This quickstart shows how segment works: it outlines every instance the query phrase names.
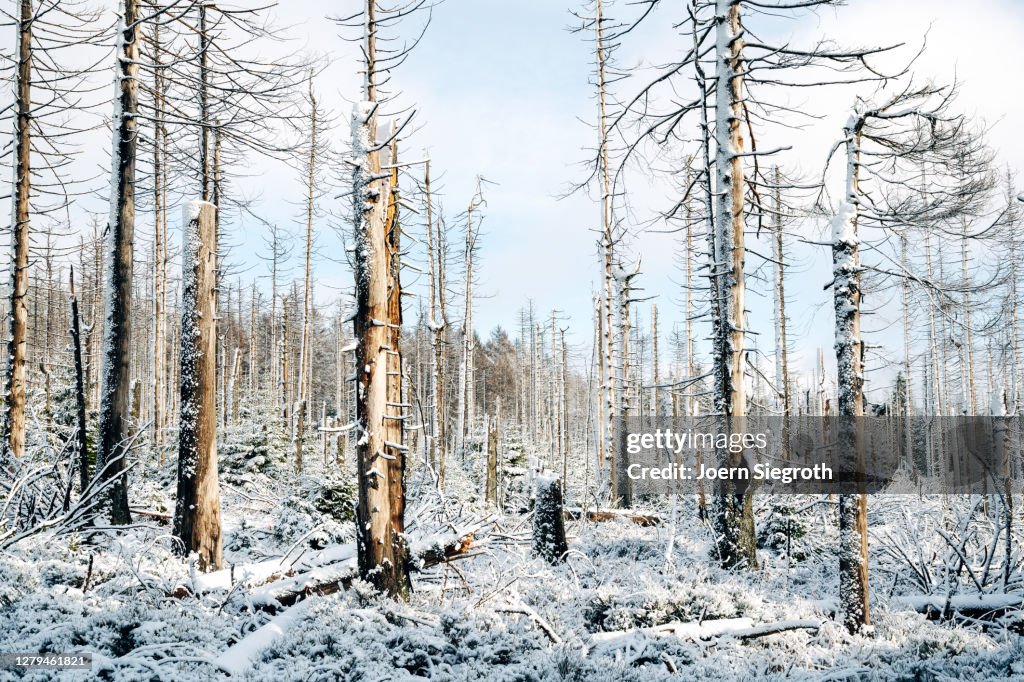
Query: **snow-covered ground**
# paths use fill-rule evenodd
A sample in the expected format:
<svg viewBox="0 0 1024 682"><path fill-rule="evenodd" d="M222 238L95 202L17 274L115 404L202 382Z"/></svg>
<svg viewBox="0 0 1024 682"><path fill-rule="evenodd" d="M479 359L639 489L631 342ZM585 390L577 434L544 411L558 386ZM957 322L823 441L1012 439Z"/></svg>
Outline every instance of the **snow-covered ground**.
<svg viewBox="0 0 1024 682"><path fill-rule="evenodd" d="M1024 680L1019 582L1003 591L999 569L990 561L988 583L973 563L978 551L965 545L966 567L950 566L927 525L943 518L941 499L878 498L871 500L873 632L852 637L833 619L836 589L833 508L826 498L758 500L762 567L754 571L725 572L709 559L711 537L690 499L679 503L673 524L667 501L649 501L664 523L642 527L623 517L601 522L567 520L570 552L565 563L553 566L532 554L529 514L487 512L470 493L472 477L451 483L466 499L443 500L415 479L410 483L410 535L414 552L473 530L472 544L452 561L414 573L414 592L406 604L380 598L353 579L351 488L344 478L314 463L297 479L286 465L239 436L240 445L224 454L225 571L202 576L174 554L166 520L136 514L137 525L123 533L53 537L43 532L0 554L0 652L93 652L92 672L28 672L23 679L198 680L536 680ZM173 508L173 462L135 471L133 507L165 514ZM942 622L917 612L932 603L937 614L945 608L950 585L959 585L977 579L989 596L956 596L958 606L991 607L1001 616ZM957 524L979 509L966 500L950 505L945 524ZM18 679L12 670L0 670L0 679Z"/></svg>

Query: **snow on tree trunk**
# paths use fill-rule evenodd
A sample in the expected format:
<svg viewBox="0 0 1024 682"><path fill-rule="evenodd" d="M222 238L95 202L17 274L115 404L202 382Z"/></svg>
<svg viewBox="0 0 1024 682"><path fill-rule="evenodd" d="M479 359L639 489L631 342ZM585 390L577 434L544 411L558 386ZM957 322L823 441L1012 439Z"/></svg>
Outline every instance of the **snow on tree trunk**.
<svg viewBox="0 0 1024 682"><path fill-rule="evenodd" d="M744 201L745 183L742 160L744 144L740 128L743 120L743 42L739 2L735 0L716 0L715 148L716 156L714 167L716 178L714 239L711 268L713 288L718 298L716 309L719 318L714 330L714 397L722 431L728 433L738 429L746 413L744 331L745 322L744 239ZM757 565L752 501L750 495L736 491L730 481L723 481L716 496L716 541L719 560L726 567L744 565L753 568Z"/></svg>
<svg viewBox="0 0 1024 682"><path fill-rule="evenodd" d="M102 378L98 427L97 476L113 482L110 489L110 521L116 524L130 524L125 468L130 437L131 337L132 281L135 205L135 169L138 134L138 64L140 52L137 32L140 10L138 0L124 0L117 36L114 112L112 119L114 128L109 222L107 229L107 247L108 257L105 286L105 313Z"/></svg>
<svg viewBox="0 0 1024 682"><path fill-rule="evenodd" d="M26 336L28 317L27 301L29 274L31 161L32 21L34 14L31 0L21 0L18 34L18 65L15 89L13 151L13 181L9 300L9 321L6 357L3 423L3 447L15 457L23 456L25 436Z"/></svg>
<svg viewBox="0 0 1024 682"><path fill-rule="evenodd" d="M217 253L214 212L218 209L211 203L195 201L190 204L183 242L182 307L180 363L180 412L176 510L174 516L174 535L181 541L184 554L195 552L198 556L200 568L204 570L219 570L223 564L216 438L217 425L216 402L216 287Z"/></svg>
<svg viewBox="0 0 1024 682"><path fill-rule="evenodd" d="M353 320L356 343L356 415L358 498L356 522L359 576L389 596L406 597L410 588L407 560L408 551L404 537L403 499L393 499L394 494L403 490L404 480L392 480L404 465L404 445L387 441L389 414L389 356L392 339L389 293L400 296L400 288L391 292L393 260L389 256L389 245L396 235L388 235L387 226L393 190L381 175L380 157L376 142L377 108L374 80L374 1L367 2L366 69L365 101L355 103L352 122L353 205L355 250L354 261L356 311Z"/></svg>
<svg viewBox="0 0 1024 682"><path fill-rule="evenodd" d="M536 479L536 494L533 524L533 551L552 564L563 562L568 549L565 532L561 480L556 476L541 473Z"/></svg>
<svg viewBox="0 0 1024 682"><path fill-rule="evenodd" d="M863 346L860 327L860 311L861 295L858 226L860 143L863 118L852 115L844 130L847 158L846 193L845 198L832 222L833 291L836 323L835 332L835 347L837 362L837 401L841 448L845 457L854 458L858 465L862 463L862 438L860 421L863 414ZM853 633L869 623L866 494L841 494L839 501L839 580L840 604L844 625Z"/></svg>

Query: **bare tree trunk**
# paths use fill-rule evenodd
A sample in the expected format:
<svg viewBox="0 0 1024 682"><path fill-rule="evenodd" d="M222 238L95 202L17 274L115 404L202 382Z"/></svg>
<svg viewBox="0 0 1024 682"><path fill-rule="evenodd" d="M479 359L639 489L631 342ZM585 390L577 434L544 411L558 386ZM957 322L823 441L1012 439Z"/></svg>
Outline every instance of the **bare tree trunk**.
<svg viewBox="0 0 1024 682"><path fill-rule="evenodd" d="M562 478L563 492L567 490L568 482L568 463L569 443L568 410L566 390L567 382L567 349L565 341L565 329L560 329L560 342L561 356L560 371L558 379L559 397L558 407L560 414L560 433Z"/></svg>
<svg viewBox="0 0 1024 682"><path fill-rule="evenodd" d="M927 356L928 368L926 379L926 389L931 410L925 412L931 417L943 415L942 406L943 402L939 366L938 337L935 304L929 299L928 313L929 317L929 352ZM938 439L933 432L933 428L929 425L928 473L933 476L937 475L939 470L937 462L939 458L938 449ZM925 230L924 243L926 274L929 281L934 281L930 233Z"/></svg>
<svg viewBox="0 0 1024 682"><path fill-rule="evenodd" d="M440 275L441 265L438 251L440 239L435 247L430 172L430 159L425 161L426 226L428 266L429 304L429 323L431 334L432 362L431 396L430 395L431 431L432 436L430 458L431 466L438 471L438 487L443 489L445 466L445 445L444 422L440 414L444 408L443 345L443 337L447 322L438 316L438 297L445 295L438 285Z"/></svg>
<svg viewBox="0 0 1024 682"><path fill-rule="evenodd" d="M255 398L260 387L259 382L258 341L257 331L258 303L258 295L255 280L252 285L250 308L251 306L250 318L249 351L249 399L255 405Z"/></svg>
<svg viewBox="0 0 1024 682"><path fill-rule="evenodd" d="M601 339L601 365L604 370L601 376L600 394L602 403L602 440L600 448L600 461L603 468L608 453L615 450L616 407L615 392L612 384L613 368L613 331L615 240L612 210L612 190L608 141L607 92L607 54L604 36L603 0L597 0L595 26L598 75L599 130L600 160L602 249L603 271L603 307L599 314L603 316L604 332Z"/></svg>
<svg viewBox="0 0 1024 682"><path fill-rule="evenodd" d="M740 17L740 3L733 0L716 0L716 122L716 171L715 250L711 268L719 303L717 312L719 317L715 331L715 403L726 433L742 430L742 421L746 413L745 368L745 290L744 203L745 181L742 161L744 150L740 124L744 121L743 102L743 35ZM723 481L717 497L718 511L716 515L717 548L720 561L726 568L741 565L756 569L757 563L752 500L749 491L740 491L728 481Z"/></svg>
<svg viewBox="0 0 1024 682"><path fill-rule="evenodd" d="M911 283L909 277L903 277L901 281L902 318L904 353L903 366L904 364L905 394L904 405L901 406L903 411L905 440L904 445L906 462L916 470L916 466L913 454L913 429L909 426L913 408L912 391L913 382L912 377L910 321L911 323L910 296L910 289ZM904 230L900 235L900 264L904 271L909 271L909 261L907 251L907 236Z"/></svg>
<svg viewBox="0 0 1024 682"><path fill-rule="evenodd" d="M28 312L27 307L30 236L31 143L32 92L32 31L34 12L31 0L21 0L18 30L18 62L15 92L15 126L13 144L14 175L12 203L13 211L9 296L9 334L7 342L5 401L3 420L3 445L15 458L24 455L25 429L26 360Z"/></svg>
<svg viewBox="0 0 1024 682"><path fill-rule="evenodd" d="M458 435L459 441L458 448L460 457L466 458L466 442L472 430L474 414L475 390L475 382L473 362L475 349L473 323L473 266L474 250L473 211L475 207L475 198L470 202L467 213L467 231L464 257L466 271L464 289L464 301L462 335L462 355L460 371L460 405Z"/></svg>
<svg viewBox="0 0 1024 682"><path fill-rule="evenodd" d="M153 370L153 388L152 441L155 445L160 445L163 438L165 408L164 397L166 390L166 280L167 248L165 216L163 201L166 181L163 155L165 140L164 123L165 99L165 88L162 62L161 23L154 22L150 42L152 47L154 66L154 114L152 147L153 163L154 241L153 248L154 290ZM163 464L163 450L160 449L160 457Z"/></svg>
<svg viewBox="0 0 1024 682"><path fill-rule="evenodd" d="M296 471L301 471L302 465L303 419L306 412L306 405L311 396L307 395L305 382L310 371L310 329L312 313L311 259L312 251L316 169L319 119L316 96L312 86L312 78L310 78L308 97L310 105L310 146L307 160L308 164L306 207L306 226L304 264L303 310L297 386L295 430L293 434Z"/></svg>
<svg viewBox="0 0 1024 682"><path fill-rule="evenodd" d="M387 264L387 315L386 319L387 345L383 358L387 369L386 409L384 420L384 444L391 454L386 459L391 528L400 533L404 532L406 456L408 451L405 435L405 426L411 402L404 389L404 360L401 348L401 332L403 321L401 276L401 239L402 231L399 212L398 130L397 122L392 121L389 165L392 167L385 197L387 202L384 227ZM402 535L396 542L394 559L404 566L409 556L409 548ZM403 577L408 586L407 568Z"/></svg>
<svg viewBox="0 0 1024 682"><path fill-rule="evenodd" d="M974 364L972 313L970 293L970 284L968 244L968 229L966 217L961 217L962 225L961 259L962 273L963 298L962 302L964 317L964 365L960 369L966 385L966 414L972 416L978 414Z"/></svg>
<svg viewBox="0 0 1024 682"><path fill-rule="evenodd" d="M773 219L774 227L773 254L774 262L773 266L775 297L775 347L776 391L779 393L782 419L781 442L781 452L784 460L788 460L790 451L790 417L792 413L792 401L788 363L788 324L786 316L785 271L785 257L782 215L783 209L781 198L781 174L778 167L774 167L774 181L773 196L774 212Z"/></svg>
<svg viewBox="0 0 1024 682"><path fill-rule="evenodd" d="M693 221L692 198L687 195L685 205L686 224L685 228L686 254L684 266L686 298L685 319L687 377L689 384L687 388L686 416L695 417L699 412L699 404L695 379L697 372L697 366L694 348L694 311L693 264L696 258L693 237ZM708 517L706 494L704 480L699 480L697 498L699 518L704 519ZM692 156L687 162L686 179L686 187L691 185ZM697 466L702 467L704 462L702 448L695 452Z"/></svg>
<svg viewBox="0 0 1024 682"><path fill-rule="evenodd" d="M217 253L214 204L197 201L192 203L184 240L181 351L180 409L177 499L174 521L174 535L181 541L183 554L197 553L201 570L218 570L223 564L216 438L217 425L216 384L217 296L216 291Z"/></svg>
<svg viewBox="0 0 1024 682"><path fill-rule="evenodd" d="M287 298L282 298L282 308L279 349L280 357L279 392L282 409L282 417L287 425L291 412L289 402L289 365L288 360L290 352L289 345L289 320Z"/></svg>
<svg viewBox="0 0 1024 682"><path fill-rule="evenodd" d="M86 491L91 475L91 463L87 445L86 400L86 390L83 366L80 319L77 299L74 284L74 271L72 267L69 278L71 309L71 327L69 331L72 339L72 348L75 374L76 418L76 432L74 440L75 448L75 462L79 471L79 485L81 491Z"/></svg>
<svg viewBox="0 0 1024 682"><path fill-rule="evenodd" d="M626 273L620 270L616 275L617 282L616 321L615 336L619 337L614 344L616 352L614 366L617 373L615 389L615 413L618 419L626 419L632 416L632 405L630 401L630 339L631 327L630 316L632 281L639 272ZM612 500L616 505L627 509L632 506L632 490L631 481L627 475L628 467L627 451L620 442L615 451L615 458L613 462L613 479Z"/></svg>
<svg viewBox="0 0 1024 682"><path fill-rule="evenodd" d="M442 224L440 219L437 223L437 299L440 328L437 332L437 342L434 349L435 359L435 374L437 385L437 401L436 410L438 417L438 429L439 485L443 491L445 481L447 457L450 443L449 399L447 395L448 363L444 353L444 346L448 328L447 307L446 249L442 249Z"/></svg>
<svg viewBox="0 0 1024 682"><path fill-rule="evenodd" d="M598 449L595 470L595 483L599 488L605 472L606 460L606 437L608 430L608 425L606 421L606 407L605 403L606 391L606 371L604 344L604 298L600 295L595 295L594 300L596 333L594 341L597 357L598 380L596 389L596 399L598 415L597 435L597 443Z"/></svg>
<svg viewBox="0 0 1024 682"><path fill-rule="evenodd" d="M118 29L120 34L114 116L113 164L111 186L111 219L107 232L109 259L105 287L103 370L98 432L97 476L113 482L110 495L110 519L113 524L130 524L127 490L126 462L130 435L128 428L131 380L130 371L133 252L135 206L135 170L137 139L139 46L137 27L140 12L138 0L123 0L123 14Z"/></svg>
<svg viewBox="0 0 1024 682"><path fill-rule="evenodd" d="M497 416L487 420L487 458L485 488L485 501L490 504L497 505L498 449L498 429Z"/></svg>
<svg viewBox="0 0 1024 682"><path fill-rule="evenodd" d="M661 412L659 404L660 396L660 391L659 387L660 377L658 339L658 310L656 304L652 304L651 311L651 331L652 353L652 381L653 385L651 393L651 407L650 414L653 416L659 416Z"/></svg>
<svg viewBox="0 0 1024 682"><path fill-rule="evenodd" d="M836 321L835 340L838 382L837 408L840 421L839 434L844 452L852 453L859 465L863 463L861 420L863 416L863 362L864 350L860 325L861 286L858 226L860 147L863 118L852 118L844 131L847 153L847 174L845 200L833 222L833 289ZM851 632L856 632L869 623L866 494L862 493L839 495L840 546L839 553L840 601L844 624Z"/></svg>
<svg viewBox="0 0 1024 682"><path fill-rule="evenodd" d="M376 1L368 0L366 15L365 73L364 100L355 104L352 127L353 189L356 253L354 266L356 309L355 317L357 401L356 405L358 502L356 517L358 565L361 577L386 594L404 598L411 590L407 562L408 550L404 537L404 493L395 500L395 493L404 491L404 483L399 473L404 467L404 445L387 441L389 431L389 396L393 391L388 382L390 367L401 368L399 349L390 344L400 330L401 319L392 320L394 301L400 306L400 286L392 269L398 258L398 248L390 252L398 237L398 224L391 225L392 234L388 233L389 211L395 209L393 187L381 177L381 163L376 141L377 121L375 44L376 24ZM397 362L389 362L392 352Z"/></svg>
<svg viewBox="0 0 1024 682"><path fill-rule="evenodd" d="M239 399L238 381L240 373L241 357L241 348L235 348L233 354L231 365L228 391L230 399L231 419L232 424L238 423Z"/></svg>

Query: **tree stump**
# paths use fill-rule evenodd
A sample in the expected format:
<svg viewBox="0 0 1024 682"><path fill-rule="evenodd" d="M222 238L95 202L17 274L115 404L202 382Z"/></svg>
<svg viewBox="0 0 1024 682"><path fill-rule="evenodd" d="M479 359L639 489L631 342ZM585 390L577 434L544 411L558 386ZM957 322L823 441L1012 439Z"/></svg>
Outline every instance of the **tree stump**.
<svg viewBox="0 0 1024 682"><path fill-rule="evenodd" d="M553 564L563 562L568 549L564 524L562 491L559 477L546 474L539 474L536 480L536 500L533 524L533 551Z"/></svg>

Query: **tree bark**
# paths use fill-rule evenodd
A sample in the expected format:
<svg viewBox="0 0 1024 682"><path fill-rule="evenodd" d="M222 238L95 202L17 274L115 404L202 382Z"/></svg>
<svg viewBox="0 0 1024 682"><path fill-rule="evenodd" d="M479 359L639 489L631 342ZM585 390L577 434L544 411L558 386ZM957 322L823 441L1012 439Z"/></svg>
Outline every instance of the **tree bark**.
<svg viewBox="0 0 1024 682"><path fill-rule="evenodd" d="M97 476L113 482L110 489L110 521L115 524L130 524L127 488L126 465L129 434L132 286L133 252L135 208L135 169L138 133L138 65L140 52L137 31L140 9L138 0L124 0L118 32L117 74L113 123L114 129L110 209L107 237L108 263L105 286L105 314L102 379L98 432Z"/></svg>
<svg viewBox="0 0 1024 682"><path fill-rule="evenodd" d="M75 457L79 472L79 483L81 491L86 491L91 475L91 463L87 445L86 400L86 391L83 367L80 318L77 299L74 284L74 271L72 267L69 279L70 288L71 326L69 332L71 336L75 375L76 416Z"/></svg>
<svg viewBox="0 0 1024 682"><path fill-rule="evenodd" d="M217 256L214 213L217 209L213 204L197 201L191 204L183 245L183 283L181 333L180 409L177 499L174 521L174 535L181 541L183 554L197 553L201 570L217 570L223 564L216 438L217 424L216 372L217 312L216 276Z"/></svg>
<svg viewBox="0 0 1024 682"><path fill-rule="evenodd" d="M714 166L717 173L714 248L711 269L718 301L717 312L719 317L714 334L715 350L715 401L724 433L743 432L742 421L746 413L745 370L745 295L744 266L745 258L744 177L742 159L744 147L741 126L743 119L743 40L739 0L716 0L716 161ZM751 569L757 566L753 511L750 493L725 480L717 493L716 535L719 560L726 567L745 565ZM722 452L719 456L733 458L731 454ZM734 458L733 465L739 465L740 460Z"/></svg>
<svg viewBox="0 0 1024 682"><path fill-rule="evenodd" d="M26 361L28 312L27 307L30 236L31 142L32 40L33 4L31 0L21 0L18 30L18 62L15 91L14 168L13 205L9 298L9 335L7 341L7 351L3 445L14 458L24 455L25 425Z"/></svg>
<svg viewBox="0 0 1024 682"><path fill-rule="evenodd" d="M773 267L775 298L775 342L776 390L779 395L782 419L781 440L781 453L784 461L788 461L790 452L790 419L792 412L792 400L788 362L788 323L786 315L785 270L786 267L783 229L781 191L781 174L777 166L774 171L773 205L774 209L773 220Z"/></svg>
<svg viewBox="0 0 1024 682"><path fill-rule="evenodd" d="M833 222L832 248L833 262L833 288L836 323L835 336L838 382L837 406L839 419L839 437L842 450L857 461L857 470L861 471L863 462L861 420L863 416L863 358L864 348L860 330L861 276L858 229L860 145L863 118L853 118L844 130L847 153L847 172L845 200ZM839 555L840 601L844 624L850 632L856 632L869 623L866 494L844 494L839 497L840 548Z"/></svg>
<svg viewBox="0 0 1024 682"><path fill-rule="evenodd" d="M541 475L537 477L536 490L536 500L533 523L533 551L552 564L563 562L568 551L564 522L563 498L561 484L557 476Z"/></svg>
<svg viewBox="0 0 1024 682"><path fill-rule="evenodd" d="M380 154L376 140L377 116L375 60L376 1L368 0L366 22L366 81L364 87L364 100L355 104L352 123L353 193L355 252L354 266L356 311L353 321L356 341L356 362L357 398L356 407L358 499L356 519L358 565L360 576L379 590L394 597L406 598L411 588L407 564L408 549L404 537L404 495L394 500L395 493L404 491L404 480L392 480L404 466L404 446L387 440L389 432L389 367L401 367L399 349L391 347L392 335L400 331L400 317L395 328L390 327L393 300L400 304L401 291L392 269L398 258L399 250L389 251L399 237L397 225L388 233L389 208L394 207L391 183L381 176ZM389 355L393 352L398 363L389 363Z"/></svg>

